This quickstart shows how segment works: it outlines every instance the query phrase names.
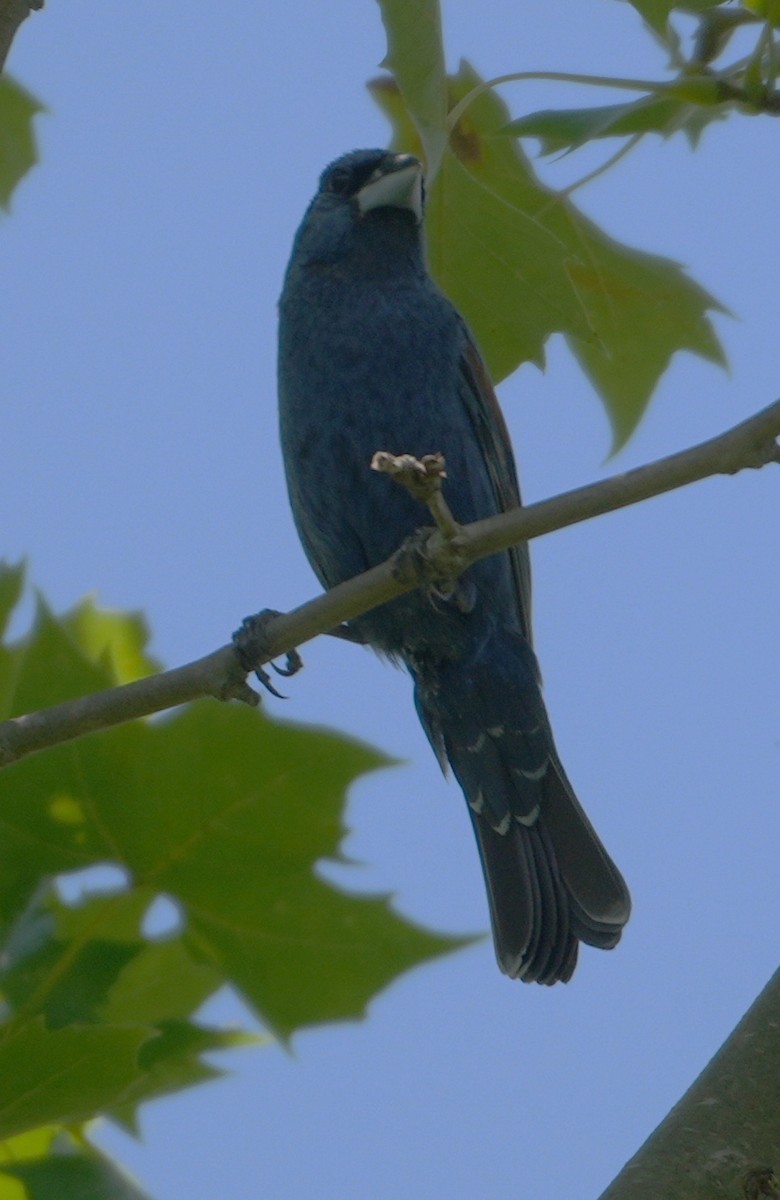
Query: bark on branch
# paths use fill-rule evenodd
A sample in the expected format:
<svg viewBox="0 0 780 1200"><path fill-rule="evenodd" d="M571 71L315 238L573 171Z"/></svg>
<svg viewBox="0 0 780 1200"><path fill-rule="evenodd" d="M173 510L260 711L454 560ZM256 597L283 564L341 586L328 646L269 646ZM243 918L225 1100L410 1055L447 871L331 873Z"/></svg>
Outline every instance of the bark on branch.
<svg viewBox="0 0 780 1200"><path fill-rule="evenodd" d="M14 38L20 26L33 10L39 10L43 8L44 0L0 0L0 72L4 69L7 56Z"/></svg>
<svg viewBox="0 0 780 1200"><path fill-rule="evenodd" d="M458 528L457 570L510 546L678 488L707 477L780 462L780 400L729 431L689 449L628 472L522 508ZM257 697L248 687L233 645L226 645L199 660L145 679L77 699L0 723L0 766L6 766L31 753L136 718L152 714L201 697L236 698L257 704ZM402 549L388 561L267 622L265 664L300 645L424 583L414 557ZM424 577L447 576L453 571L452 541L437 528L428 536Z"/></svg>
<svg viewBox="0 0 780 1200"><path fill-rule="evenodd" d="M780 1030L780 969L706 1068L599 1199L604 1200L743 1200L780 1196Z"/></svg>

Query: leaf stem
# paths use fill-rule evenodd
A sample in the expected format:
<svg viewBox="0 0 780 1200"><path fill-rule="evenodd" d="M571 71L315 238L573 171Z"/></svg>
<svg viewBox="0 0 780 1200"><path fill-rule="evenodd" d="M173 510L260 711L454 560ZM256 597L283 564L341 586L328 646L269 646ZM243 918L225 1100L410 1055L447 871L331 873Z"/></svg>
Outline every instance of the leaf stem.
<svg viewBox="0 0 780 1200"><path fill-rule="evenodd" d="M633 91L659 93L669 88L669 83L658 81L552 71L529 71L510 73L492 78L477 85L450 110L447 120L448 133L451 132L468 107L481 95L504 83L536 80L591 85Z"/></svg>

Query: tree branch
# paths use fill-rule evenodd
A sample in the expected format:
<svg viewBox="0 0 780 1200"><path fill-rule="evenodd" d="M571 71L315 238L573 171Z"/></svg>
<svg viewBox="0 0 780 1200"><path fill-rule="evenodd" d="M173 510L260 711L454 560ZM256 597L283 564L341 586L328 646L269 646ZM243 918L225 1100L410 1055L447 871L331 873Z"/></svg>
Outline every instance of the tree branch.
<svg viewBox="0 0 780 1200"><path fill-rule="evenodd" d="M22 23L33 10L39 10L43 8L44 0L0 0L0 72L4 69L6 59L15 36Z"/></svg>
<svg viewBox="0 0 780 1200"><path fill-rule="evenodd" d="M778 1150L780 1143L780 1109L777 1102L780 1068L780 969L712 1060L666 1118L605 1191L600 1200L726 1200L780 1195L780 1187L773 1171L779 1167Z"/></svg>
<svg viewBox="0 0 780 1200"><path fill-rule="evenodd" d="M458 568L462 570L475 561L516 544L675 489L707 477L780 462L780 400L729 431L686 450L631 471L535 504L457 528ZM223 699L236 698L256 704L259 698L248 687L233 646L229 644L196 661L149 678L76 699L0 723L0 766L9 765L30 753L208 695ZM259 666L424 583L426 578L452 575L453 540L436 528L428 536L423 572L403 547L388 561L298 607L267 622L266 654Z"/></svg>

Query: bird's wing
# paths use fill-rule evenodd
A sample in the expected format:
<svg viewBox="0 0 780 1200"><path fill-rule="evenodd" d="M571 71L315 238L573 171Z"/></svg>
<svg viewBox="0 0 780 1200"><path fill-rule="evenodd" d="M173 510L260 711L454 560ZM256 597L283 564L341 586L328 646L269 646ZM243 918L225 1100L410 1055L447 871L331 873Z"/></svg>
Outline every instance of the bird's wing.
<svg viewBox="0 0 780 1200"><path fill-rule="evenodd" d="M506 511L520 506L521 502L517 473L507 427L486 367L468 331L464 325L464 341L460 364L461 375L464 382L463 397L474 425L499 511ZM528 642L532 643L531 622L531 582L530 559L527 542L512 547L509 551L517 598L521 632Z"/></svg>
<svg viewBox="0 0 780 1200"><path fill-rule="evenodd" d="M630 914L631 903L626 884L608 855L578 801L557 754L548 725L551 768L542 779L544 827L551 839L557 865L570 898L569 918L572 934L590 944L607 948L615 945ZM464 401L471 413L499 510L506 510L520 505L520 494L508 432L486 368L467 330L461 357ZM472 812L491 897L497 946L512 945L512 940L503 930L516 928L517 896L514 883L505 887L507 870L513 880L517 864L510 862L511 849ZM530 644L530 566L527 542L509 549L517 596L521 630ZM567 942L563 959L546 982L568 978L574 969L573 951ZM515 842L529 830L514 830ZM496 908L500 900L508 906L503 914ZM499 948L499 960L507 964Z"/></svg>

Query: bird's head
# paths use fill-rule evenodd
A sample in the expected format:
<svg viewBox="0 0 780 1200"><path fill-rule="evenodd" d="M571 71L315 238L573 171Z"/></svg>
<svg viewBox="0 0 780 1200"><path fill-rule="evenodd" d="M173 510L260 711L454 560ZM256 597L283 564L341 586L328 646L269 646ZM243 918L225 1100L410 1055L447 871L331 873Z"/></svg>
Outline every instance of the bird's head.
<svg viewBox="0 0 780 1200"><path fill-rule="evenodd" d="M378 149L351 151L332 162L321 175L319 189L307 212L296 239L293 258L299 265L334 262L348 257L365 269L381 269L409 256L415 259L421 256L421 231L424 201L423 167L419 160L411 154L398 154Z"/></svg>
<svg viewBox="0 0 780 1200"><path fill-rule="evenodd" d="M417 225L422 221L424 192L422 165L416 157L407 153L396 154L382 150L357 150L344 155L328 166L321 176L319 196L325 198L331 203L348 204L362 216L380 209L398 209L412 214Z"/></svg>

